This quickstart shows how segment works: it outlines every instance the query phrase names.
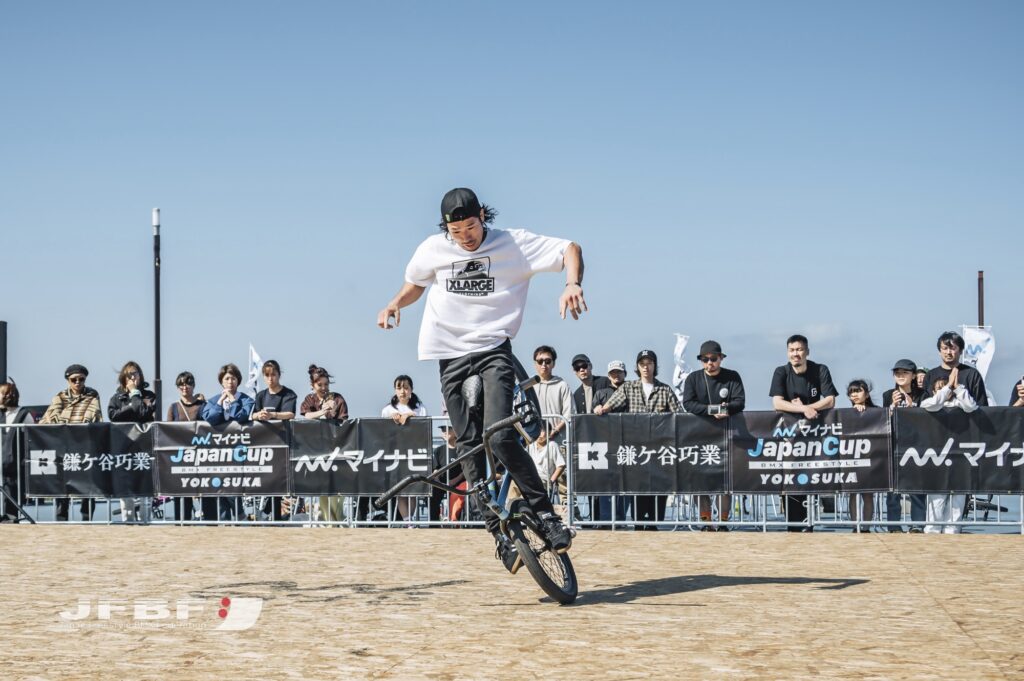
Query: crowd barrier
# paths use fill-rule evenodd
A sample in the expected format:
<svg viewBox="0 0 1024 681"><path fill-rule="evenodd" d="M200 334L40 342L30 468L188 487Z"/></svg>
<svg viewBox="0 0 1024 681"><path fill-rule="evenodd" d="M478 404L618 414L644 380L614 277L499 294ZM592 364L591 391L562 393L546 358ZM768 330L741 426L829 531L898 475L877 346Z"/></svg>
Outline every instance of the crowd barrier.
<svg viewBox="0 0 1024 681"><path fill-rule="evenodd" d="M779 495L795 494L807 499L808 526L918 526L924 523L908 518L907 495L936 494L971 495L974 511L956 524L1013 527L1024 533L1024 512L1009 520L1009 509L1024 510L1024 409L993 407L967 414L957 411L831 409L812 421L774 412L746 412L721 421L685 414L631 414L573 417L566 429L567 472L560 496L569 522L585 527L627 528L637 524L633 510L653 495L659 519L643 525L667 528L754 527L764 530L787 527ZM29 514L46 521L47 498L100 499L93 521L112 522L124 497L145 505L153 497L164 500L153 522L275 522L399 526L480 525L478 518L449 519L447 494L432 497L444 510L430 519L431 490L411 488L405 501L393 502L383 518L369 515L367 501L410 473L423 473L455 456L444 447L440 463L433 456L439 441L434 427L446 420L413 418L402 427L387 419L355 419L343 422L301 420L212 426L204 422L179 423L4 426L4 482L16 498L27 498ZM872 499L877 518L863 521L848 509ZM886 520L886 504L900 504L900 520ZM185 513L193 498L217 500L196 503L191 513ZM283 498L289 519L279 520ZM8 500L0 499L0 511L8 512Z"/></svg>

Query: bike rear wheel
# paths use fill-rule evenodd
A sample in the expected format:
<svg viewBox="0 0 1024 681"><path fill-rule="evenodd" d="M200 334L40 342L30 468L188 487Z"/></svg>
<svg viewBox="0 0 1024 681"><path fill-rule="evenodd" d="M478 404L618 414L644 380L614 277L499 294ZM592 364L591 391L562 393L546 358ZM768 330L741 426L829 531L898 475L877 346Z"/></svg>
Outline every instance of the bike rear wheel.
<svg viewBox="0 0 1024 681"><path fill-rule="evenodd" d="M538 585L552 598L560 604L568 604L574 602L578 594L578 584L572 563L567 554L559 554L551 550L540 531L540 523L529 509L519 512L514 508L513 514L507 524L508 531L524 564Z"/></svg>

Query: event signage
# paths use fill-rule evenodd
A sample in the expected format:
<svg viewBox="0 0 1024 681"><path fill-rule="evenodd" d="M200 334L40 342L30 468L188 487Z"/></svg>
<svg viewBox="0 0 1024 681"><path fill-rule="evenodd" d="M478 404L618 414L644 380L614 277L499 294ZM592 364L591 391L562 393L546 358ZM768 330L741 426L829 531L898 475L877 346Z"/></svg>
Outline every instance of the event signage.
<svg viewBox="0 0 1024 681"><path fill-rule="evenodd" d="M28 466L27 491L30 496L120 497L151 495L154 491L153 448L152 430L149 425L98 423L99 424L44 425L25 428L25 448Z"/></svg>
<svg viewBox="0 0 1024 681"><path fill-rule="evenodd" d="M862 412L852 409L833 409L821 412L816 419L806 419L794 414L774 412L746 412L730 417L730 443L731 489L737 492L762 493L866 492L890 490L890 430L889 411L885 409L868 409Z"/></svg>
<svg viewBox="0 0 1024 681"><path fill-rule="evenodd" d="M255 422L242 424L235 422L214 426L202 421L191 422L161 423L154 426L159 494L170 496L193 495L282 495L288 493L288 463L289 441L287 424L283 422Z"/></svg>
<svg viewBox="0 0 1024 681"><path fill-rule="evenodd" d="M922 409L898 409L895 415L895 469L897 486L902 491L929 492L967 492L1024 493L1024 409L1007 407L993 407L978 410L969 414L955 408L946 408L937 412L929 412Z"/></svg>
<svg viewBox="0 0 1024 681"><path fill-rule="evenodd" d="M295 494L326 494L371 495L381 494L409 474L429 474L432 469L431 422L427 419L410 419L402 426L389 419L359 419L341 422L322 420L292 423L291 463ZM406 488L406 494L426 494L426 484L419 484Z"/></svg>
<svg viewBox="0 0 1024 681"><path fill-rule="evenodd" d="M728 434L726 422L689 414L610 414L605 416L583 415L573 419L576 447L574 459L575 491L582 494L720 492L726 489L726 458Z"/></svg>

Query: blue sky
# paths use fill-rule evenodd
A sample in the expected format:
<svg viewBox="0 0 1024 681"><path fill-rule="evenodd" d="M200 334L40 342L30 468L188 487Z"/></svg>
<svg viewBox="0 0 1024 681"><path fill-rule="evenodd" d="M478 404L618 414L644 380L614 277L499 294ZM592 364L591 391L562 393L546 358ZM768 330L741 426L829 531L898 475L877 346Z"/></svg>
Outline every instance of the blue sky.
<svg viewBox="0 0 1024 681"><path fill-rule="evenodd" d="M90 367L90 383L109 398L121 363L135 358L153 373L150 208L163 210L163 379L190 368L210 395L223 362L245 363L248 343L284 366L283 382L304 395L310 361L329 367L355 415L375 415L390 396L393 376L409 372L432 414L441 411L436 364L415 360L421 303L408 311L396 333L375 329L375 314L401 285L404 266L417 244L435 229L441 195L453 186L469 186L501 212L497 224L571 238L583 245L590 313L578 322L562 322L555 313L563 275L535 279L524 326L514 345L523 360L542 342L560 350L559 372L575 386L567 360L582 350L600 366L648 347L658 351L667 381L675 332L691 335L691 366L700 340L717 338L747 385L750 408L766 408L771 368L785 362L784 339L796 331L811 338L811 358L829 364L837 381L868 377L878 398L898 357L934 366L940 331L976 321L976 272L986 270L986 322L993 325L999 347L988 381L1000 403L1024 369L1024 330L1019 303L1024 201L1023 5L1015 2L533 3L8 2L0 5L0 318L9 322L9 367L27 403L47 402L63 384L63 368L75 361Z"/></svg>

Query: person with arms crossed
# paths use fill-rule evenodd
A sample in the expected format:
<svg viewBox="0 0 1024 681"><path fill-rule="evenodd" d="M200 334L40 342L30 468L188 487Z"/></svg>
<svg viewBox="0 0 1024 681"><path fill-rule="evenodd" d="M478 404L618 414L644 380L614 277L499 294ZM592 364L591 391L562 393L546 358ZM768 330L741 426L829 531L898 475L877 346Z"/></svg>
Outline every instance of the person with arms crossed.
<svg viewBox="0 0 1024 681"><path fill-rule="evenodd" d="M833 408L838 392L833 383L828 367L808 360L809 346L807 338L799 333L787 338L787 351L789 362L785 365L776 368L772 379L770 393L775 411L798 414L809 421L817 418L819 411ZM803 523L807 518L807 495L797 495L785 494L784 499L787 523ZM810 526L803 528L791 524L786 529L791 532L814 531Z"/></svg>
<svg viewBox="0 0 1024 681"><path fill-rule="evenodd" d="M416 302L430 286L419 335L418 352L420 360L438 360L443 397L454 429L459 453L465 453L482 442L482 425L472 420L462 384L472 376L479 376L483 384L483 428L512 415L517 365L510 344L521 326L530 280L535 273L566 271L566 284L558 302L562 318L568 311L575 320L587 308L581 286L584 266L580 247L571 241L537 235L524 230L500 230L488 226L497 214L491 207L481 204L473 191L457 187L442 197L440 232L422 242L407 265L403 287L378 314L377 325L386 330L400 325L400 309ZM543 522L547 540L554 551L565 553L571 546L572 535L557 516L533 462L512 429L503 429L491 439L495 454L513 478L525 499ZM512 543L500 536L497 517L486 509L485 524L496 540L496 554L510 572L516 572L523 563ZM463 463L464 474L471 485L486 477L483 453Z"/></svg>

